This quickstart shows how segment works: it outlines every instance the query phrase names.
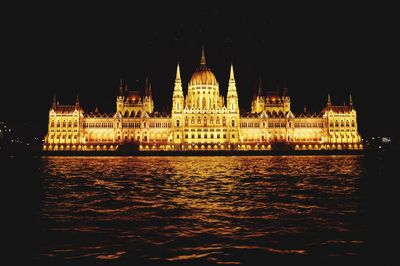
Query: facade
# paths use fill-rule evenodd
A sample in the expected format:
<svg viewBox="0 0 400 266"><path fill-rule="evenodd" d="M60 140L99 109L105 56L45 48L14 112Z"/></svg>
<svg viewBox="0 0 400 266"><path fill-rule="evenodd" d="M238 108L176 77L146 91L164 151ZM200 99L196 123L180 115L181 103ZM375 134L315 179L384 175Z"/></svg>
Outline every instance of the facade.
<svg viewBox="0 0 400 266"><path fill-rule="evenodd" d="M79 151L116 150L120 147L129 147L142 150L271 150L284 148L303 150L362 149L361 138L358 132L356 111L350 98L349 105L339 106L332 105L329 94L326 107L318 115L305 112L299 115L292 113L290 105L291 101L286 89L281 93L272 90L263 96L261 86L252 101L250 112L240 113L233 65L230 66L230 73L226 98L221 95L216 77L207 65L203 48L200 65L190 79L185 97L178 63L173 91L171 113L165 114L155 111L152 95L151 84L147 81L144 96L138 91L130 91L121 79L119 91L116 101L116 112L112 114L99 113L98 111L86 113L80 105L78 96L74 105L60 105L55 98L49 112L48 132L42 149L54 151L64 150Z"/></svg>

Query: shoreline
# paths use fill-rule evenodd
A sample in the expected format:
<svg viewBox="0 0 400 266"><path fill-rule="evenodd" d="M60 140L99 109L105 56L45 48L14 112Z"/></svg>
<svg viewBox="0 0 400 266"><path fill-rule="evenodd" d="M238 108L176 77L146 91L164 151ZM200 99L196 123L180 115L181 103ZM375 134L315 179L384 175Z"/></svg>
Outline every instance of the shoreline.
<svg viewBox="0 0 400 266"><path fill-rule="evenodd" d="M297 150L253 151L201 151L141 151L134 150L130 151L39 151L17 152L10 152L2 153L3 155L16 156L22 155L39 156L72 156L70 157L79 156L281 156L314 155L364 155L373 152L378 152L373 150Z"/></svg>

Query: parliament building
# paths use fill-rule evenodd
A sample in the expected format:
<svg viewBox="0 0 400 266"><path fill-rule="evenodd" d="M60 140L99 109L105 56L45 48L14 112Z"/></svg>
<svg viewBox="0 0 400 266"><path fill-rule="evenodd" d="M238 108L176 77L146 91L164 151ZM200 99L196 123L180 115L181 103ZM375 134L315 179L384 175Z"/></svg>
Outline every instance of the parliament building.
<svg viewBox="0 0 400 266"><path fill-rule="evenodd" d="M284 147L295 150L351 150L363 148L357 125L357 114L350 95L349 104L344 106L333 105L328 94L326 107L317 114L304 113L295 115L291 110L291 100L285 88L281 94L277 91L269 91L264 95L261 88L252 100L250 112L239 112L239 101L233 65L230 66L229 82L226 96L220 94L219 84L215 76L207 65L203 48L199 67L190 78L186 96L183 90L179 64L177 66L172 98L172 108L169 114L157 112L153 103L151 84L147 81L144 96L138 91L130 91L121 78L119 92L116 101L116 112L111 114L96 112L85 112L77 98L74 105L60 105L55 96L49 112L48 130L43 147L45 151L113 151L125 146L143 151L232 150L272 150Z"/></svg>

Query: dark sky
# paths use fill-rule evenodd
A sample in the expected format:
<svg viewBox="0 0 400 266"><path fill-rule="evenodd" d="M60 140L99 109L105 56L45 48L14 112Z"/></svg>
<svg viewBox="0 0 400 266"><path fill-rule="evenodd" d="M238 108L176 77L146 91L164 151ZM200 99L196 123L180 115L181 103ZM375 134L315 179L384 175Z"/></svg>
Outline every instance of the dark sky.
<svg viewBox="0 0 400 266"><path fill-rule="evenodd" d="M156 109L163 110L170 106L177 60L180 62L185 91L191 75L199 63L201 44L205 45L207 63L218 79L221 93L226 94L230 61L234 66L241 108L249 109L252 94L260 76L266 91L287 84L294 112L300 112L306 104L309 110L318 112L325 104L329 92L335 105L347 100L351 92L358 111L360 128L362 134L398 134L399 130L394 112L397 101L394 95L398 89L398 45L395 41L398 32L396 10L388 6L344 5L327 4L286 6L258 5L238 6L233 1L223 4L197 2L198 6L189 6L188 1L171 6L154 3L146 5L111 6L100 4L70 6L66 4L17 6L4 9L2 48L4 71L1 94L1 119L12 122L19 121L29 124L41 134L46 130L48 110L55 92L61 104L73 103L78 92L84 109L91 112L97 105L101 111L115 112L115 100L121 71L127 81L130 89L143 89L145 77L149 76L152 82Z"/></svg>

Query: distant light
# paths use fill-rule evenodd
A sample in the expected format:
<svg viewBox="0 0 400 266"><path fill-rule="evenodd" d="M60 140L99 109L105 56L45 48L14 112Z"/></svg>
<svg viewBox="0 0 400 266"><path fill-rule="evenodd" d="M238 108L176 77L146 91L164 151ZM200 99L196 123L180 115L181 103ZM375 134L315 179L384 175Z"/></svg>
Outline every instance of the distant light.
<svg viewBox="0 0 400 266"><path fill-rule="evenodd" d="M374 140L374 137L372 137L372 140Z"/></svg>
<svg viewBox="0 0 400 266"><path fill-rule="evenodd" d="M379 146L379 150L380 149L383 147Z"/></svg>

